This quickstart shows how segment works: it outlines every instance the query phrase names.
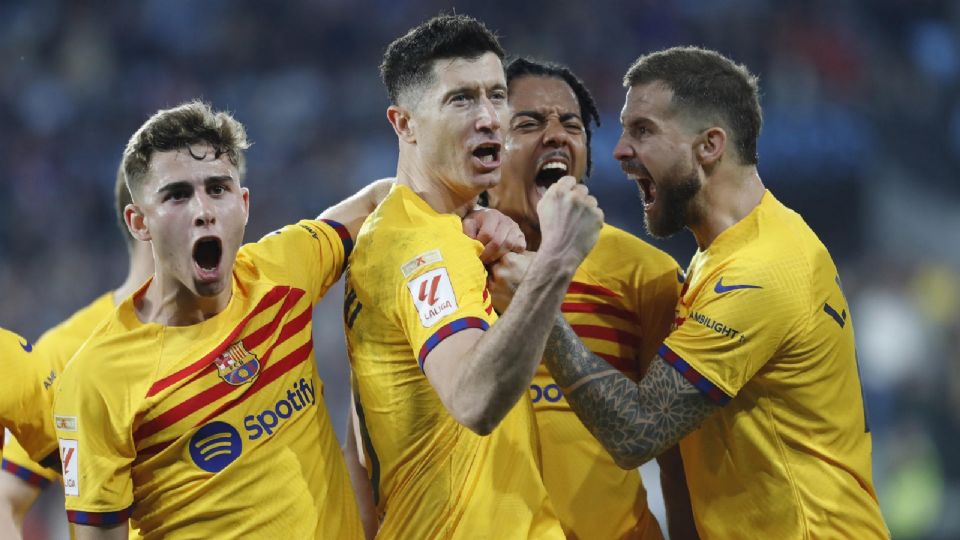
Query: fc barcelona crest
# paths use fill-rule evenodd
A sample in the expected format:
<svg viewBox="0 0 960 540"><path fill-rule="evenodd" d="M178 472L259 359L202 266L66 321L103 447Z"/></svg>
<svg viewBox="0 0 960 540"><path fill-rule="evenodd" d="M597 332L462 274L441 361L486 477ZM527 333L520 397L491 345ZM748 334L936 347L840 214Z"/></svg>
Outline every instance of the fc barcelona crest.
<svg viewBox="0 0 960 540"><path fill-rule="evenodd" d="M256 355L245 349L241 340L230 346L214 360L219 376L228 383L235 386L251 382L258 374L260 370L260 363Z"/></svg>

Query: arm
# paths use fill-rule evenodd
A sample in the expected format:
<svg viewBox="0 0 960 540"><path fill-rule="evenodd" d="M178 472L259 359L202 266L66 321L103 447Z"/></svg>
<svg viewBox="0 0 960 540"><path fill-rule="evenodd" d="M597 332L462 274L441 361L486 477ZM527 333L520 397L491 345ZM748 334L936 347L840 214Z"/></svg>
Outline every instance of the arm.
<svg viewBox="0 0 960 540"><path fill-rule="evenodd" d="M486 332L475 329L461 331L440 342L427 356L424 362L424 372L447 409L458 422L481 435L489 434L528 390L528 386L540 361L553 317L557 314L573 274L597 239L603 216L584 186L576 184L571 177L566 177L550 187L538 206L543 232L543 241L511 304L499 321Z"/></svg>
<svg viewBox="0 0 960 540"><path fill-rule="evenodd" d="M657 355L640 383L635 383L584 347L579 338L561 316L557 315L548 340L544 356L545 364L579 418L623 469L632 469L661 454L695 429L720 408L704 396L678 372Z"/></svg>
<svg viewBox="0 0 960 540"><path fill-rule="evenodd" d="M40 488L31 484L12 474L0 472L0 521L5 521L12 524L19 535L22 530L24 517L40 495ZM0 525L0 531L5 531L4 527ZM5 534L0 536L6 538Z"/></svg>
<svg viewBox="0 0 960 540"><path fill-rule="evenodd" d="M395 178L383 178L373 182L343 201L325 210L319 215L317 219L328 219L338 222L346 227L350 233L351 237L355 239L364 221L376 208L382 200L386 197L395 181Z"/></svg>
<svg viewBox="0 0 960 540"><path fill-rule="evenodd" d="M363 527L365 536L368 540L372 540L375 536L379 526L376 507L369 478L365 466L361 460L358 448L359 443L354 425L357 420L353 406L351 406L348 416L347 427L344 445L342 449L353 489L357 501L360 517Z"/></svg>
<svg viewBox="0 0 960 540"><path fill-rule="evenodd" d="M74 525L75 529L75 535L77 540L126 540L129 534L127 520L117 525L102 527L82 525Z"/></svg>
<svg viewBox="0 0 960 540"><path fill-rule="evenodd" d="M657 457L657 461L660 468L661 487L666 508L667 526L670 538L676 540L697 540L699 537L697 533L679 447L675 445Z"/></svg>

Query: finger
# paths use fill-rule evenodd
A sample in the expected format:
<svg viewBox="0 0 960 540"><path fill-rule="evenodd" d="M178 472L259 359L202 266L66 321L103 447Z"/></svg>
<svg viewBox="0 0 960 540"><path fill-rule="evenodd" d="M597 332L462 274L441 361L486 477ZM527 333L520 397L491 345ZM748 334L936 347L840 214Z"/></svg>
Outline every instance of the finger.
<svg viewBox="0 0 960 540"><path fill-rule="evenodd" d="M483 212L476 212L478 213L471 214L463 219L463 234L467 235L467 236L476 240L477 236L477 232L480 228L480 223L482 220L477 216Z"/></svg>
<svg viewBox="0 0 960 540"><path fill-rule="evenodd" d="M525 236L521 230L518 228L512 233L511 246L511 251L517 253L523 253L526 249L527 245Z"/></svg>

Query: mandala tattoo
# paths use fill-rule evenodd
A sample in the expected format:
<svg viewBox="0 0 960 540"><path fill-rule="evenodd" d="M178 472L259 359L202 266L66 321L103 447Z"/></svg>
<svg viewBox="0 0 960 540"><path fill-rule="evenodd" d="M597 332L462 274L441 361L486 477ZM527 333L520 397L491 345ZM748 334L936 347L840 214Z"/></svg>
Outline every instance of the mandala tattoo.
<svg viewBox="0 0 960 540"><path fill-rule="evenodd" d="M641 381L637 383L618 372L608 373L578 385L586 377L611 370L610 364L593 354L584 344L562 317L558 317L548 339L544 355L545 363L577 416L622 467L633 468L655 457L675 444L684 436L694 430L721 407L712 402L658 355Z"/></svg>

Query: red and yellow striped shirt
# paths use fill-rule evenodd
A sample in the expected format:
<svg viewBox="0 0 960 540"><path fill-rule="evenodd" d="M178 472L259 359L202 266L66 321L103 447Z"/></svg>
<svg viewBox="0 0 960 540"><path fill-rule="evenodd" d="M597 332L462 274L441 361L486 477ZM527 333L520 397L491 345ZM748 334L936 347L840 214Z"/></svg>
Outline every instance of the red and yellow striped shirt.
<svg viewBox="0 0 960 540"><path fill-rule="evenodd" d="M315 303L339 276L351 244L349 235L339 224L305 220L241 248L233 270L232 297L224 311L197 325L172 327L138 321L132 299L126 300L78 353L65 370L54 408L61 453L68 517L73 524L113 524L130 516L144 538L217 537L227 532L234 537L284 535L289 538L360 538L362 534L355 501L322 397L322 384L315 371L312 335L312 310Z"/></svg>

